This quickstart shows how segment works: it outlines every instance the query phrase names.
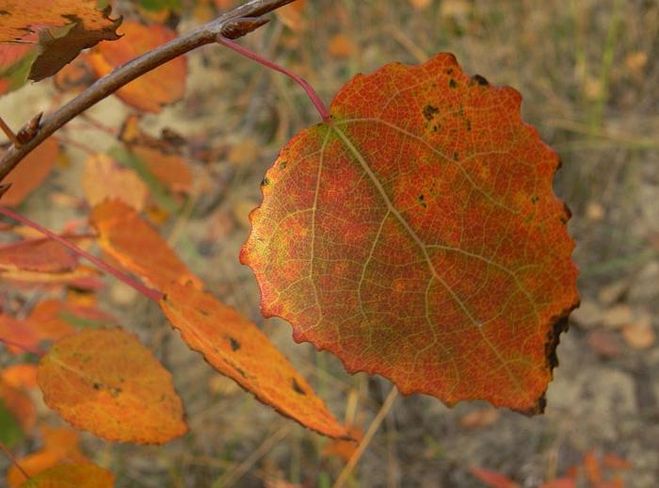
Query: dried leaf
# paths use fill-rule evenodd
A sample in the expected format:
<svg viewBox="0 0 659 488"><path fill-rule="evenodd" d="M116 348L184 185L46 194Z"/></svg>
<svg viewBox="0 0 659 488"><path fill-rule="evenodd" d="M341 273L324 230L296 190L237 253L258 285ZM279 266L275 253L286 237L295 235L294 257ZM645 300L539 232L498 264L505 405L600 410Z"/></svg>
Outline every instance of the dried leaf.
<svg viewBox="0 0 659 488"><path fill-rule="evenodd" d="M76 267L77 260L63 245L53 240L40 238L40 239L25 240L7 245L0 246L0 270L16 270L37 271L47 273L53 273L70 271Z"/></svg>
<svg viewBox="0 0 659 488"><path fill-rule="evenodd" d="M4 378L0 378L0 402L8 411L12 413L15 418L19 423L24 432L29 432L35 425L37 416L35 407L29 396L24 389L10 384Z"/></svg>
<svg viewBox="0 0 659 488"><path fill-rule="evenodd" d="M78 445L78 433L70 429L54 428L42 426L43 447L38 451L19 459L18 462L23 469L33 477L44 471L63 462L74 463L85 463L89 462L87 458L81 452ZM9 468L7 475L7 483L10 488L18 488L27 480L20 470L14 465Z"/></svg>
<svg viewBox="0 0 659 488"><path fill-rule="evenodd" d="M179 56L165 64L147 73L115 92L124 102L142 111L158 113L162 106L178 101L184 96L187 72L187 65L185 56ZM121 25L122 38L116 42L99 44L90 55L90 61L98 77L106 75L115 68L156 47L175 38L175 33L163 25L154 25L146 26L136 22L128 21Z"/></svg>
<svg viewBox="0 0 659 488"><path fill-rule="evenodd" d="M51 76L77 56L82 49L89 48L101 41L119 39L116 30L122 19L109 19L109 9L102 11L96 8L97 0L80 0L73 2L69 0L4 0L2 6L2 23L0 23L0 42L34 42L34 33L38 33L38 44L37 55L31 66L29 78L35 81Z"/></svg>
<svg viewBox="0 0 659 488"><path fill-rule="evenodd" d="M4 314L0 314L0 343L3 343L7 350L13 354L20 354L28 350L37 350L39 340L36 331L30 328L24 327L23 322L14 318Z"/></svg>
<svg viewBox="0 0 659 488"><path fill-rule="evenodd" d="M647 349L653 346L656 340L656 335L652 325L652 316L647 313L642 313L635 319L622 327L622 335L625 341L631 348L640 350Z"/></svg>
<svg viewBox="0 0 659 488"><path fill-rule="evenodd" d="M145 164L147 169L156 179L173 193L189 193L192 188L192 174L186 161L180 152L180 145L165 137L157 138L146 133L140 128L139 123L140 118L134 115L129 115L122 126L119 138L129 147L132 154Z"/></svg>
<svg viewBox="0 0 659 488"><path fill-rule="evenodd" d="M500 412L493 408L480 408L482 409L477 409L470 412L461 417L459 421L460 426L467 429L475 429L487 427L495 423L500 418Z"/></svg>
<svg viewBox="0 0 659 488"><path fill-rule="evenodd" d="M468 399L481 399L527 413L542 411L544 394L556 362L555 349L568 313L577 305L576 268L571 259L574 244L567 233L568 211L552 190L552 178L558 166L558 156L538 139L537 131L520 120L520 95L510 87L491 87L484 78L464 75L452 54L440 54L420 66L390 64L367 76L358 75L341 90L331 105L332 123L318 124L301 132L288 143L262 182L263 204L251 214L253 230L241 253L241 261L253 268L260 286L264 316L279 316L291 322L296 341L308 341L339 356L348 370L380 374L394 381L403 394L417 392L434 395L449 404Z"/></svg>
<svg viewBox="0 0 659 488"><path fill-rule="evenodd" d="M183 418L183 408L180 399L174 390L171 374L164 369L150 351L139 342L136 337L118 328L86 330L57 342L39 363L38 382L43 392L45 403L75 427L89 431L102 438L113 441L158 444L164 443L185 433L187 428Z"/></svg>
<svg viewBox="0 0 659 488"><path fill-rule="evenodd" d="M25 44L0 44L0 95L5 94L21 87L27 82L30 68L36 56L36 51L33 45Z"/></svg>
<svg viewBox="0 0 659 488"><path fill-rule="evenodd" d="M487 486L491 488L520 488L520 485L501 473L494 471L476 467L471 467L470 472Z"/></svg>
<svg viewBox="0 0 659 488"><path fill-rule="evenodd" d="M121 167L106 154L100 153L89 157L85 164L85 169L82 179L82 184L86 198L91 206L97 205L107 199L115 199L120 200L138 211L143 210L148 196L148 191L146 186L134 171Z"/></svg>
<svg viewBox="0 0 659 488"><path fill-rule="evenodd" d="M114 475L108 470L90 463L78 464L73 464L67 463L58 465L43 471L21 485L21 488L112 488L114 485Z"/></svg>
<svg viewBox="0 0 659 488"><path fill-rule="evenodd" d="M307 26L304 17L304 11L306 4L306 0L297 0L292 3L284 6L275 10L275 14L282 23L293 31L301 31L306 30Z"/></svg>
<svg viewBox="0 0 659 488"><path fill-rule="evenodd" d="M3 182L6 183L11 183L11 187L0 199L0 204L9 207L16 207L35 189L40 186L49 174L54 166L60 151L60 146L56 139L51 137L47 139L36 148L14 169L9 174Z"/></svg>
<svg viewBox="0 0 659 488"><path fill-rule="evenodd" d="M168 246L165 240L148 224L143 220L133 208L117 200L108 200L94 207L90 215L90 223L99 232L99 243L104 252L108 254L127 269L143 278L147 282L154 287L161 290L172 281L178 281L182 283L192 282L199 288L203 287L200 280L190 272L185 265Z"/></svg>
<svg viewBox="0 0 659 488"><path fill-rule="evenodd" d="M160 303L162 310L190 348L201 353L215 369L233 379L262 402L272 406L279 412L295 420L304 426L330 437L347 437L347 432L335 419L305 380L257 327L234 310L218 301L212 296L189 286L173 283L164 289L165 296Z"/></svg>
<svg viewBox="0 0 659 488"><path fill-rule="evenodd" d="M587 341L588 346L598 355L605 358L613 358L619 356L621 353L621 347L619 339L616 333L605 330L593 330L588 334Z"/></svg>
<svg viewBox="0 0 659 488"><path fill-rule="evenodd" d="M331 38L328 47L328 51L331 56L339 58L346 58L351 56L355 51L356 47L353 41L348 37L344 34L339 33Z"/></svg>
<svg viewBox="0 0 659 488"><path fill-rule="evenodd" d="M103 285L98 279L100 272L93 268L84 265L80 265L71 271L59 272L54 273L20 270L8 270L0 272L0 277L2 280L11 281L16 285L37 286L41 288L49 286L55 287L68 286L76 287L82 289L96 289Z"/></svg>

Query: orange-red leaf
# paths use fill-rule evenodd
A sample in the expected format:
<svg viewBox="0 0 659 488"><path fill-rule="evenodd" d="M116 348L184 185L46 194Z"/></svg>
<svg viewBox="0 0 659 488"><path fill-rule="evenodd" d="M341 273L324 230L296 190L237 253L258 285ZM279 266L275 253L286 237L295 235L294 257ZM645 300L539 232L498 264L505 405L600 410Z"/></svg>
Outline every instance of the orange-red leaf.
<svg viewBox="0 0 659 488"><path fill-rule="evenodd" d="M42 143L30 153L26 157L16 168L12 170L2 183L11 183L11 187L0 199L0 204L6 206L13 207L17 206L35 189L42 183L51 171L57 159L60 149L58 141L51 137Z"/></svg>
<svg viewBox="0 0 659 488"><path fill-rule="evenodd" d="M491 488L520 488L520 485L504 475L498 472L477 467L471 467L470 472L487 486Z"/></svg>
<svg viewBox="0 0 659 488"><path fill-rule="evenodd" d="M286 146L262 182L263 204L251 214L253 230L241 253L241 260L253 268L262 292L262 312L267 316L277 315L291 322L296 341L309 341L340 356L349 371L375 372L393 380L403 393L419 392L434 395L448 404L467 399L482 399L524 412L539 412L555 361L555 349L565 316L578 304L575 267L570 257L574 245L565 228L569 213L552 191L552 178L558 166L558 156L538 138L537 131L520 120L520 94L511 88L490 86L482 76L467 77L451 54L440 54L420 66L390 64L370 75L354 77L338 94L331 105L332 122L305 129Z"/></svg>
<svg viewBox="0 0 659 488"><path fill-rule="evenodd" d="M47 272L52 273L68 271L72 270L77 264L76 258L61 244L55 241L48 239L29 239L6 245L0 246L0 269L5 270L21 270Z"/></svg>
<svg viewBox="0 0 659 488"><path fill-rule="evenodd" d="M12 281L17 285L38 286L42 288L46 286L58 287L66 285L84 289L92 289L97 288L102 284L97 278L100 273L94 268L83 265L80 265L71 271L57 272L56 273L24 270L8 270L0 271L0 279L8 281Z"/></svg>
<svg viewBox="0 0 659 488"><path fill-rule="evenodd" d="M135 210L124 203L116 200L108 200L94 207L90 216L90 221L99 234L99 243L104 251L126 268L141 277L157 289L161 290L172 281L178 281L182 283L192 282L201 289L201 283L169 247L164 239L148 224L143 220Z"/></svg>
<svg viewBox="0 0 659 488"><path fill-rule="evenodd" d="M136 337L118 328L86 330L57 342L39 364L38 381L44 395L44 402L75 427L89 431L102 438L114 441L161 444L181 435L187 430L183 417L182 403L175 391L170 373L164 369L150 351L139 342Z"/></svg>
<svg viewBox="0 0 659 488"><path fill-rule="evenodd" d="M52 75L63 66L75 58L82 49L92 47L102 40L111 40L119 38L116 31L121 19L113 20L108 17L109 11L98 10L96 0L80 0L73 2L69 0L4 0L2 4L2 21L0 25L0 42L36 42L34 33L38 32L38 54L31 67L29 78L36 81Z"/></svg>
<svg viewBox="0 0 659 488"><path fill-rule="evenodd" d="M130 149L132 154L141 160L146 166L150 173L173 193L181 192L188 193L192 188L192 174L188 164L181 154L176 140L172 141L165 137L157 138L145 133L139 126L140 118L133 114L127 117L121 129L120 138Z"/></svg>
<svg viewBox="0 0 659 488"><path fill-rule="evenodd" d="M41 472L35 477L31 478L21 485L21 488L112 488L114 485L114 475L108 470L95 465L91 463L77 464L71 464L67 463L58 465Z"/></svg>
<svg viewBox="0 0 659 488"><path fill-rule="evenodd" d="M139 211L143 210L148 194L147 187L134 171L122 167L106 154L98 153L88 158L85 164L85 169L82 179L82 184L87 201L93 206L100 203L106 199L118 199Z"/></svg>
<svg viewBox="0 0 659 488"><path fill-rule="evenodd" d="M19 386L10 384L4 377L0 377L0 403L4 405L7 410L12 413L21 426L23 430L27 432L32 429L36 421L36 409L27 393Z"/></svg>
<svg viewBox="0 0 659 488"><path fill-rule="evenodd" d="M210 295L189 286L173 283L164 289L165 295L160 304L165 314L190 348L201 353L208 362L220 372L233 379L263 402L274 407L277 411L322 434L332 437L347 437L347 432L335 419L305 380L257 327L233 309L223 304Z"/></svg>
<svg viewBox="0 0 659 488"><path fill-rule="evenodd" d="M4 344L8 351L14 354L19 354L29 350L36 350L39 341L37 333L33 329L25 327L23 322L5 314L0 314L0 343Z"/></svg>
<svg viewBox="0 0 659 488"><path fill-rule="evenodd" d="M140 110L157 113L163 105L172 103L181 99L185 92L187 65L185 57L180 56L154 70L149 72L117 91L117 95L125 102ZM100 44L90 55L90 61L98 77L104 76L115 68L152 49L171 40L175 37L175 33L166 27L161 25L146 26L138 23L128 21L121 26L123 37L116 42Z"/></svg>

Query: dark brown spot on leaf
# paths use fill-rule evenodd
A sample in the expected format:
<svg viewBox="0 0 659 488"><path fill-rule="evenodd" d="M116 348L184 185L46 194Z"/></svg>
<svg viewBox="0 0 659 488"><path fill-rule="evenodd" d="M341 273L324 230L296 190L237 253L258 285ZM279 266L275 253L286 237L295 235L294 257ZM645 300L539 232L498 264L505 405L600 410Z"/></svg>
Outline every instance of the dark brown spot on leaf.
<svg viewBox="0 0 659 488"><path fill-rule="evenodd" d="M453 89L457 88L458 84L456 80L454 79L450 79L449 82L449 87Z"/></svg>
<svg viewBox="0 0 659 488"><path fill-rule="evenodd" d="M422 111L424 118L428 121L432 120L437 113L440 112L438 108L429 104L425 105Z"/></svg>
<svg viewBox="0 0 659 488"><path fill-rule="evenodd" d="M306 395L306 393L298 383L294 377L292 380L292 387L295 392L301 395Z"/></svg>
<svg viewBox="0 0 659 488"><path fill-rule="evenodd" d="M480 75L476 74L471 78L474 82L481 86L487 86L489 85L489 81L488 83L487 79Z"/></svg>
<svg viewBox="0 0 659 488"><path fill-rule="evenodd" d="M241 348L241 345L239 341L232 337L228 337L231 349L235 352Z"/></svg>

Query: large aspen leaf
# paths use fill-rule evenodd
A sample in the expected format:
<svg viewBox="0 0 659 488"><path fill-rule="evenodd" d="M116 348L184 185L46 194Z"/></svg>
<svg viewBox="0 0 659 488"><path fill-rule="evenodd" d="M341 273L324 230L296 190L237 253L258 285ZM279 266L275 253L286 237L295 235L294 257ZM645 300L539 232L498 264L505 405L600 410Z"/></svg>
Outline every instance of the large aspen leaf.
<svg viewBox="0 0 659 488"><path fill-rule="evenodd" d="M166 288L164 297L160 303L162 310L190 348L201 353L215 369L234 380L241 386L252 393L261 401L273 407L282 414L295 420L304 426L331 437L348 437L347 431L336 421L323 402L314 392L311 387L260 329L233 309L221 303L212 296L193 287L173 283Z"/></svg>
<svg viewBox="0 0 659 488"><path fill-rule="evenodd" d="M577 304L576 269L570 257L574 246L565 227L570 213L552 191L552 180L559 163L557 155L540 140L536 130L523 122L520 115L521 96L512 88L490 86L483 77L464 75L452 54L440 54L420 66L390 64L369 75L358 75L337 94L330 108L332 120L304 130L289 142L262 181L263 203L251 215L253 229L241 253L241 260L253 268L261 289L263 314L282 317L292 324L296 341L308 341L339 356L349 371L378 373L392 380L403 393L427 393L450 405L465 399L480 399L528 413L543 411L544 396L555 361L555 349L567 315Z"/></svg>
<svg viewBox="0 0 659 488"><path fill-rule="evenodd" d="M89 431L102 438L113 441L161 444L186 433L187 427L183 419L183 409L181 401L174 389L171 375L135 337L119 328L89 329L63 339L56 343L39 364L37 379L47 405L55 410L75 427Z"/></svg>

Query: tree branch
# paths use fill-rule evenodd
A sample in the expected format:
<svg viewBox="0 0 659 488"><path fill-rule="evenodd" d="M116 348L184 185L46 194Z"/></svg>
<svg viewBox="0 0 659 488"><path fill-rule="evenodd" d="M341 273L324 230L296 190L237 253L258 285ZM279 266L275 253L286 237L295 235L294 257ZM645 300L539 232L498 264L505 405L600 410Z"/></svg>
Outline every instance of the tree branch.
<svg viewBox="0 0 659 488"><path fill-rule="evenodd" d="M295 0L251 0L210 22L192 31L154 49L117 68L107 75L101 78L65 105L43 119L36 134L28 141L19 146L11 145L0 160L0 182L29 153L62 126L92 106L110 95L131 81L167 62L200 46L216 42L218 35L234 39L242 36L263 25L267 21L259 17L287 4Z"/></svg>

